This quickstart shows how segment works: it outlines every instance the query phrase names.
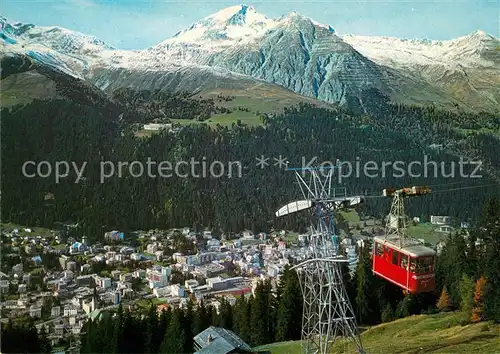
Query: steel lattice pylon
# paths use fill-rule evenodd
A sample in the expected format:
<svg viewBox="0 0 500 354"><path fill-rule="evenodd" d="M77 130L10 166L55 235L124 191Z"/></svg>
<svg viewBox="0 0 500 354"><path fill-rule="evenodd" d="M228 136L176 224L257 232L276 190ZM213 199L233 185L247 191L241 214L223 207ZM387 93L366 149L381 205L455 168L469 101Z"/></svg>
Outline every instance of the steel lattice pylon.
<svg viewBox="0 0 500 354"><path fill-rule="evenodd" d="M385 228L385 239L398 244L401 248L422 243L418 240L407 235L407 217L405 213L404 200L410 195L407 191L412 189L404 188L402 189L396 190L391 193L393 197L389 214L386 221Z"/></svg>
<svg viewBox="0 0 500 354"><path fill-rule="evenodd" d="M305 200L290 203L278 211L276 215L282 215L308 208L312 210L312 222L309 248L312 254L311 258L293 267L298 271L303 299L302 340L301 352L309 354L315 353L328 354L334 342L341 337L352 341L360 353L364 353L357 327L354 312L347 295L342 275L342 263L348 262L345 257L340 256L340 244L334 228L334 211L341 206L357 204L363 199L359 197L347 197L344 192L344 196L336 196L332 187L333 168L312 168L308 169L288 169L296 171L296 177ZM308 182L300 174L309 174Z"/></svg>
<svg viewBox="0 0 500 354"><path fill-rule="evenodd" d="M388 217L385 227L385 233L387 238L392 238L399 239L400 243L402 243L402 241L406 236L407 223L404 208L404 198L402 194L395 192Z"/></svg>

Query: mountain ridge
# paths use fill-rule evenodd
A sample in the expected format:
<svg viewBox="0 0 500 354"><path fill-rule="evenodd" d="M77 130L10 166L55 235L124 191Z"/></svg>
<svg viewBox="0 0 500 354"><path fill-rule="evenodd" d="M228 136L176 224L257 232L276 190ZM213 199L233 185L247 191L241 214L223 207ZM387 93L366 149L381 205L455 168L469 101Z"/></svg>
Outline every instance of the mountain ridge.
<svg viewBox="0 0 500 354"><path fill-rule="evenodd" d="M121 50L120 48L115 48L108 44L104 41L95 36L87 35L83 33L61 27L57 25L47 26L39 26L31 23L13 22L9 22L7 18L0 15L0 29L2 32L19 31L25 31L35 27L39 28L52 29L56 28L72 32L81 35L98 39L112 49ZM499 38L481 29L477 29L471 33L449 39L441 40L426 38L421 38L417 37L413 38L403 38L391 36L377 35L367 36L369 35L356 35L348 33L341 34L341 37L351 36L354 37L362 37L385 38L390 39L394 38L403 41L407 41L425 43L439 43L451 41L462 38L470 37L478 34L491 39L497 39ZM244 8L256 12L255 7L244 4L239 4L225 8L194 23L184 30L179 31L165 40L162 42L175 37L193 27L204 20L210 18L216 14L231 9L239 9ZM336 32L332 26L319 23L313 19L296 11L292 11L274 19L268 17L264 15L261 15L270 20L277 21L290 16L299 16L310 20L318 25L329 28L332 32ZM138 51L147 49L148 47L140 49L134 49L129 51ZM162 43L161 42L149 47L150 48Z"/></svg>
<svg viewBox="0 0 500 354"><path fill-rule="evenodd" d="M282 86L297 93L327 102L361 108L363 92L376 89L396 102L428 105L432 104L469 109L473 102L473 109L498 110L500 99L500 73L499 42L497 38L482 31L447 41L412 40L389 37L340 35L330 26L319 23L294 11L273 20L259 13L252 6L240 5L223 9L198 21L164 41L143 50L129 51L116 49L97 38L57 27L43 27L19 24L11 25L5 18L1 18L0 53L24 53L42 63L59 66L73 76L86 79L102 88L140 85L143 89L154 81L167 82L162 76L189 71L190 82L203 81L205 87L213 85L203 72L213 71L215 76L225 71L234 78L243 75ZM122 71L129 79L116 83L110 82ZM140 73L148 72L149 80L140 79ZM201 80L192 77L198 75L206 78Z"/></svg>

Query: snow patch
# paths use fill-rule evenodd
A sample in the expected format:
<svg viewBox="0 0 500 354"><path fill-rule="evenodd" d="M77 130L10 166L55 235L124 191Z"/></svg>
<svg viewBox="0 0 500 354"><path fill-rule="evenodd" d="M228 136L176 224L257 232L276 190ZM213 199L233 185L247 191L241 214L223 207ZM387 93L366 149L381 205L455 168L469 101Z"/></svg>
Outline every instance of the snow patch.
<svg viewBox="0 0 500 354"><path fill-rule="evenodd" d="M258 13L254 8L246 5L239 5L226 8L195 23L186 30L179 32L173 37L149 49L154 51L159 50L165 51L172 46L191 44L209 51L215 51L237 45L248 44L257 41L271 31L297 21L303 21L317 27L325 28L331 33L335 32L331 26L321 24L296 12L294 12L276 19L271 19L262 14Z"/></svg>
<svg viewBox="0 0 500 354"><path fill-rule="evenodd" d="M407 67L418 65L438 64L452 66L460 65L466 67L491 66L495 64L482 58L480 53L491 45L500 44L498 40L494 37L489 35L483 31L477 31L469 35L450 40L443 41L423 39L403 39L391 37L377 37L350 35L345 35L341 37L344 41L352 46L362 54L380 64L398 64Z"/></svg>

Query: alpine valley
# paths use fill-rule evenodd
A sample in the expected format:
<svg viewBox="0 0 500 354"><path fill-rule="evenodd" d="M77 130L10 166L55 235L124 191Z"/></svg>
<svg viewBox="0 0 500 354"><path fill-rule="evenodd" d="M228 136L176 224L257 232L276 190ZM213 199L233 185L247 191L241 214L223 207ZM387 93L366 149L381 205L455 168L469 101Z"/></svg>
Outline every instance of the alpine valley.
<svg viewBox="0 0 500 354"><path fill-rule="evenodd" d="M500 353L500 39L480 30L459 38L443 41L347 35L295 12L271 19L246 4L224 8L157 44L140 50L120 50L100 39L68 29L10 22L0 16L0 254L1 353L192 353L199 354L358 353ZM114 28L100 33L122 43L158 30L155 26L192 1L168 1L161 12L152 1L56 1L25 2L39 21L63 14L73 23L75 15L85 28ZM438 18L428 33L439 33L447 25L463 28L454 11L418 19L418 30ZM383 15L398 16L399 0L390 12L378 11L381 1L370 1L360 23L382 23ZM471 17L468 4L459 14L478 22L495 5L476 0L479 15ZM135 20L150 28L127 27L131 32L117 31L136 13L144 17ZM345 23L362 17L356 8L346 8ZM20 14L19 0L13 0L4 10ZM349 1L336 1L332 9L353 4ZM404 14L391 23L406 25ZM327 0L314 7L324 12ZM280 4L313 7L289 1ZM428 0L425 11L435 11Z"/></svg>
<svg viewBox="0 0 500 354"><path fill-rule="evenodd" d="M259 86L258 96L265 91L273 92L277 95L290 96L290 91L309 98L350 108L355 111L365 111L366 94L375 90L392 101L401 103L498 112L500 105L500 40L481 31L457 39L445 41L413 40L393 38L340 35L330 26L321 24L296 12L292 12L277 19L271 19L259 13L252 7L241 5L226 8L197 22L163 42L144 50L126 51L113 48L99 39L58 27L41 27L30 24L10 24L5 18L1 18L2 92L2 105L16 104L19 89L27 91L24 98L56 95L54 85L46 85L47 75L33 72L33 66L49 68L86 82L108 93L118 88L131 87L137 90L153 90L201 92L216 89L233 89L244 90ZM25 69L11 76L8 70L12 66L17 67L20 62ZM311 101L296 96L297 101ZM41 90L40 85L50 88Z"/></svg>

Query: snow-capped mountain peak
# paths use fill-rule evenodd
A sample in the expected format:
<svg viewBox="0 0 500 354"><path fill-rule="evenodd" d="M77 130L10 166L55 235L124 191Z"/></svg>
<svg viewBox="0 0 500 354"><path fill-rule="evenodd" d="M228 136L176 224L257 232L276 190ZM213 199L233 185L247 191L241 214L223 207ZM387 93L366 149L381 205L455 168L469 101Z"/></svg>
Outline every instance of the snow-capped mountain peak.
<svg viewBox="0 0 500 354"><path fill-rule="evenodd" d="M211 21L217 24L230 25L250 25L253 23L267 20L267 17L263 15L256 12L254 8L243 4L236 6L232 6L221 10L216 13L209 16L202 20L201 22Z"/></svg>
<svg viewBox="0 0 500 354"><path fill-rule="evenodd" d="M219 43L237 40L237 42L246 38L251 38L260 36L275 25L275 21L255 11L255 8L245 5L227 7L195 23L186 30L182 31L160 44L160 46L178 43L191 44L202 44L208 42L218 41Z"/></svg>
<svg viewBox="0 0 500 354"><path fill-rule="evenodd" d="M344 41L348 43L364 55L378 63L385 65L396 63L405 67L420 65L426 65L439 63L442 65L472 67L492 67L497 64L490 58L483 58L483 52L494 50L500 43L498 39L481 30L478 30L468 35L449 40L407 39L403 39L391 37L378 37L346 35L342 37Z"/></svg>
<svg viewBox="0 0 500 354"><path fill-rule="evenodd" d="M54 49L59 52L66 54L72 54L90 55L97 54L104 50L110 50L115 49L103 41L96 37L70 30L57 26L36 26L32 24L14 23L10 23L4 17L0 17L0 41L3 45L18 44L22 46L34 46L44 50Z"/></svg>
<svg viewBox="0 0 500 354"><path fill-rule="evenodd" d="M496 38L486 32L482 30L477 30L475 31L468 36L473 37L475 38L489 40L494 39Z"/></svg>
<svg viewBox="0 0 500 354"><path fill-rule="evenodd" d="M0 16L0 31L6 35L13 36L19 36L21 35L32 28L35 27L33 24L24 24L19 22L13 23L9 23L7 19L4 17Z"/></svg>
<svg viewBox="0 0 500 354"><path fill-rule="evenodd" d="M225 8L195 23L187 29L178 33L171 38L151 48L153 50L174 45L191 45L208 48L232 46L236 44L248 43L259 39L271 31L279 28L292 26L300 28L313 26L326 29L331 33L335 32L331 26L321 24L295 11L276 19L269 18L262 14L257 12L254 8L246 5L239 5Z"/></svg>
<svg viewBox="0 0 500 354"><path fill-rule="evenodd" d="M276 20L280 23L285 24L295 24L300 26L301 23L306 23L312 25L316 27L326 28L329 32L334 33L335 31L330 25L326 25L318 22L296 11L293 11L283 16L278 20Z"/></svg>

